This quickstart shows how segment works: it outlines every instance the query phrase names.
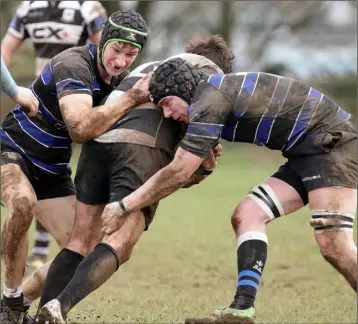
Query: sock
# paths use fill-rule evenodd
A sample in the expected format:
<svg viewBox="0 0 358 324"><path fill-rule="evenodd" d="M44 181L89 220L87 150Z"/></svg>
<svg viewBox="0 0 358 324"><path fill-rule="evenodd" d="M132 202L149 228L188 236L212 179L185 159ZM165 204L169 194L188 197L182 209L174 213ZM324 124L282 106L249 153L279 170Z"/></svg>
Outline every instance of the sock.
<svg viewBox="0 0 358 324"><path fill-rule="evenodd" d="M247 309L254 306L256 295L261 277L267 258L267 237L265 233L259 232L246 232L238 237L237 241L238 247L237 251L238 271L238 279L237 290L233 301L230 306L230 308L241 309Z"/></svg>
<svg viewBox="0 0 358 324"><path fill-rule="evenodd" d="M84 258L81 254L78 253L65 248L58 253L58 254L52 262L49 269L47 277L45 282L44 287L39 305L39 309L45 304L51 300L57 297L70 281L74 274L78 266Z"/></svg>
<svg viewBox="0 0 358 324"><path fill-rule="evenodd" d="M56 299L60 301L62 314L63 318L65 318L70 310L79 302L109 279L117 270L119 266L119 260L115 252L112 247L104 243L100 243L95 248L81 263L78 267L72 279L66 287Z"/></svg>
<svg viewBox="0 0 358 324"><path fill-rule="evenodd" d="M4 285L3 298L1 302L3 304L1 305L6 305L11 308L9 309L16 310L23 310L23 295L22 288L20 287L14 289L8 288Z"/></svg>
<svg viewBox="0 0 358 324"><path fill-rule="evenodd" d="M4 283L4 288L3 293L4 297L9 298L16 298L21 296L23 292L21 287L15 288L8 288Z"/></svg>
<svg viewBox="0 0 358 324"><path fill-rule="evenodd" d="M35 240L35 244L32 250L32 254L34 254L44 256L48 256L49 253L50 237L49 233L47 231L38 220L36 222Z"/></svg>

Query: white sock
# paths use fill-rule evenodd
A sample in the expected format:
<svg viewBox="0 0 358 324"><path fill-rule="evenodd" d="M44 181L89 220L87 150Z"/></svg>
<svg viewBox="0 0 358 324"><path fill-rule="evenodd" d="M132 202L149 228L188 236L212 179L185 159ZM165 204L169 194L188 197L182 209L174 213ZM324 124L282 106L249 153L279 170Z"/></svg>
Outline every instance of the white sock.
<svg viewBox="0 0 358 324"><path fill-rule="evenodd" d="M4 283L4 286L3 295L8 298L15 298L20 297L23 291L21 287L15 288L8 288Z"/></svg>

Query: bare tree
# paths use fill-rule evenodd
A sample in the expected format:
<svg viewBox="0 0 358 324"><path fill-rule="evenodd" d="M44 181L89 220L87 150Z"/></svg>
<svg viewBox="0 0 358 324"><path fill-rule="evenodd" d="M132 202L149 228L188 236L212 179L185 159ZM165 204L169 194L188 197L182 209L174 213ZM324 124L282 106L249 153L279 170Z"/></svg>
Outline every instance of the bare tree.
<svg viewBox="0 0 358 324"><path fill-rule="evenodd" d="M221 34L226 41L230 42L234 24L235 26L235 13L233 3L231 0L224 0L223 2L222 0L221 11L221 24L219 34Z"/></svg>

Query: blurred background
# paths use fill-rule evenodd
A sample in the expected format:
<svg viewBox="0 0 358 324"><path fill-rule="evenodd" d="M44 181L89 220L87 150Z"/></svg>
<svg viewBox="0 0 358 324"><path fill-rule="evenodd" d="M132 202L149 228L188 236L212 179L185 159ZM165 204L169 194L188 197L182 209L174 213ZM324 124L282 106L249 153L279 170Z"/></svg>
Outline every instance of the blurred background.
<svg viewBox="0 0 358 324"><path fill-rule="evenodd" d="M138 65L146 61L159 60L183 51L184 42L195 33L203 31L222 34L231 47L236 56L236 71L263 71L298 78L326 93L348 110L354 112L356 104L357 80L357 1L179 1L100 1L106 9L108 14L121 8L134 8L143 15L151 31L149 41L144 51L135 65ZM9 69L20 85L29 85L34 78L34 61L33 48L30 41L26 41L12 60ZM5 34L16 8L20 5L20 1L2 1L0 7L1 38ZM1 96L1 117L11 109L11 102Z"/></svg>
<svg viewBox="0 0 358 324"><path fill-rule="evenodd" d="M217 170L201 185L178 192L161 202L153 224L137 245L135 256L103 286L76 307L70 315L70 322L81 323L183 323L186 316L199 316L216 307L230 302L236 283L236 245L230 223L232 210L254 185L258 184L277 170L278 166L285 162L283 157L276 152L249 144L223 143L224 151ZM356 116L357 88L357 2L353 1L100 1L109 15L120 8L135 9L142 14L151 31L147 45L134 66L147 61L160 60L183 51L185 41L195 33L206 32L222 34L236 55L236 71L262 71L296 78L318 89L335 100L341 106ZM288 217L282 217L269 226L268 233L270 243L269 258L256 305L259 311L257 323L357 323L357 301L345 281L323 259L320 255L309 225L310 211L306 207ZM19 85L29 86L35 77L34 49L31 41L26 41L12 59L8 68ZM3 39L15 11L21 2L0 0L0 32ZM14 106L6 95L1 95L1 119ZM75 175L80 145L76 145L71 163ZM50 255L55 256L59 249L54 242L50 247ZM30 230L30 247L33 243L34 231ZM1 214L6 215L6 209L1 207ZM355 225L355 242L358 229Z"/></svg>

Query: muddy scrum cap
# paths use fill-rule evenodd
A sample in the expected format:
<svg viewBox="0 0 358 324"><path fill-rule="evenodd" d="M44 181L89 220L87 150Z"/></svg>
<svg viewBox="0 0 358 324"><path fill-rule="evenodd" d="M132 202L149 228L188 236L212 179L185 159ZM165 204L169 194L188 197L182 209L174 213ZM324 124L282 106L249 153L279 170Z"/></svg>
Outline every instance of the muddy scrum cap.
<svg viewBox="0 0 358 324"><path fill-rule="evenodd" d="M120 10L113 13L106 22L103 29L99 46L100 56L100 63L104 68L103 57L104 51L106 47L109 43L113 41L117 41L130 44L142 50L144 46L147 39L148 33L148 29L145 22L143 18L139 13L134 10L128 9L130 10Z"/></svg>
<svg viewBox="0 0 358 324"><path fill-rule="evenodd" d="M150 83L149 90L151 100L156 104L163 98L169 96L178 96L190 105L196 89L200 82L207 79L207 75L203 72L197 69L196 67L180 58L176 58L164 62L156 69Z"/></svg>

